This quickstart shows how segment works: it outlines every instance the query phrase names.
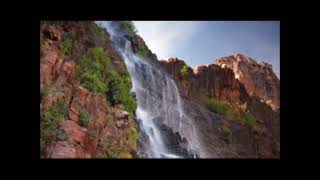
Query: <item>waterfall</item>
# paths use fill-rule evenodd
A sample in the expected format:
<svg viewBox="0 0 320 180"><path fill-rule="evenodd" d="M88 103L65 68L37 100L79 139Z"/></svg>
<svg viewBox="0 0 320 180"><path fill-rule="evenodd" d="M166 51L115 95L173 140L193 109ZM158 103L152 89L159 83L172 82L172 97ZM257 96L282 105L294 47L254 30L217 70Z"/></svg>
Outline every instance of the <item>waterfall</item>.
<svg viewBox="0 0 320 180"><path fill-rule="evenodd" d="M128 34L119 28L118 23L112 22L99 22L99 25L106 29L110 35L113 47L117 50L124 60L132 79L132 90L136 95L138 106L136 112L136 116L139 123L140 132L139 133L139 139L142 144L139 150L142 157L153 158L185 158L185 156L175 152L174 149L176 148L167 143L164 139L164 134L165 130L162 126L168 127L174 132L178 132L181 136L187 140L186 149L191 152L201 155L201 146L197 136L196 129L192 119L188 117L184 111L182 101L176 84L169 76L158 68L155 64L148 62L148 59L145 59L136 55L132 51L131 43L127 38Z"/></svg>

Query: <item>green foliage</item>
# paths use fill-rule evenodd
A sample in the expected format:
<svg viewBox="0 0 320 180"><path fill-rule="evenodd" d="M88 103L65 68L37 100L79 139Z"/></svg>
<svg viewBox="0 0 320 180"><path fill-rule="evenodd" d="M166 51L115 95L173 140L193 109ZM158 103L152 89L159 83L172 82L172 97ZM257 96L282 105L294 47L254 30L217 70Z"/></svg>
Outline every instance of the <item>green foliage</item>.
<svg viewBox="0 0 320 180"><path fill-rule="evenodd" d="M70 55L72 46L72 41L70 37L65 37L59 44L59 48L62 54L65 55Z"/></svg>
<svg viewBox="0 0 320 180"><path fill-rule="evenodd" d="M137 54L141 57L146 58L147 56L147 51L143 45L142 44L138 44Z"/></svg>
<svg viewBox="0 0 320 180"><path fill-rule="evenodd" d="M225 141L230 144L232 141L232 133L230 129L228 127L224 126L222 128L223 132L223 136Z"/></svg>
<svg viewBox="0 0 320 180"><path fill-rule="evenodd" d="M241 111L240 116L238 119L239 123L243 125L245 124L251 126L249 127L254 127L256 123L256 121L255 117L251 114L247 108L247 104L245 103L239 106L239 107Z"/></svg>
<svg viewBox="0 0 320 180"><path fill-rule="evenodd" d="M67 106L64 101L64 100L60 99L52 106L47 109L41 108L40 111L40 146L41 154L43 154L45 148L52 140L59 139L63 140L65 137L64 133L60 130L58 128L59 124L66 119L67 119L68 115L68 110Z"/></svg>
<svg viewBox="0 0 320 180"><path fill-rule="evenodd" d="M131 80L130 76L128 72L122 73L120 76L116 71L112 70L111 62L108 53L105 49L98 47L91 49L91 53L87 56L82 56L79 61L77 70L79 74L80 80L80 85L86 88L92 92L101 93L105 94L107 99L113 106L118 105L122 105L124 110L130 113L134 112L137 106L136 101L130 92L131 86Z"/></svg>
<svg viewBox="0 0 320 180"><path fill-rule="evenodd" d="M106 34L104 30L100 27L97 25L95 25L94 28L94 33L96 34L98 43L101 45L103 45L105 41Z"/></svg>
<svg viewBox="0 0 320 180"><path fill-rule="evenodd" d="M211 99L207 99L206 101L206 105L209 110L215 113L223 115L231 119L234 117L234 116L229 105L226 101L214 99L213 98Z"/></svg>
<svg viewBox="0 0 320 180"><path fill-rule="evenodd" d="M183 76L187 75L188 71L188 69L187 65L183 65L183 66L180 71L180 72Z"/></svg>
<svg viewBox="0 0 320 180"><path fill-rule="evenodd" d="M90 119L90 114L85 110L81 108L78 109L79 115L79 125L84 127L88 127L88 126Z"/></svg>
<svg viewBox="0 0 320 180"><path fill-rule="evenodd" d="M129 142L135 149L137 145L138 134L137 131L135 127L132 127L130 130L129 138Z"/></svg>
<svg viewBox="0 0 320 180"><path fill-rule="evenodd" d="M108 79L108 89L106 93L107 100L114 106L119 104L123 104L124 110L130 113L134 112L137 106L135 99L133 97L130 92L130 83L128 75L129 74L125 74L121 76L117 73L115 71L111 71L110 75Z"/></svg>
<svg viewBox="0 0 320 180"><path fill-rule="evenodd" d="M106 88L106 85L96 73L92 72L86 72L80 75L80 82L81 86L85 87L86 88L92 92L105 92Z"/></svg>
<svg viewBox="0 0 320 180"><path fill-rule="evenodd" d="M131 21L120 21L120 22L126 29L129 33L137 33L136 27L135 27L133 22Z"/></svg>
<svg viewBox="0 0 320 180"><path fill-rule="evenodd" d="M105 49L98 47L91 49L91 52L89 57L85 55L81 57L78 63L78 73L80 77L80 85L88 89L93 92L97 92L105 94L107 86L106 77L107 79L108 74L108 70L112 69L111 68L111 64L110 59L108 55L108 53Z"/></svg>

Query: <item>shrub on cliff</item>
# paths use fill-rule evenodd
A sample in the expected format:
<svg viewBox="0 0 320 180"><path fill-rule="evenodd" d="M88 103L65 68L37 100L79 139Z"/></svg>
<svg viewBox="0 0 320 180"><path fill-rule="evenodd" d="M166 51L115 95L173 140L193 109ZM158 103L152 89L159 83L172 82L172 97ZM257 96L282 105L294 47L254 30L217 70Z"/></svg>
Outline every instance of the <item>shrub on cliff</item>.
<svg viewBox="0 0 320 180"><path fill-rule="evenodd" d="M90 119L90 114L85 110L81 108L78 109L79 115L79 125L85 127L87 127L89 123Z"/></svg>
<svg viewBox="0 0 320 180"><path fill-rule="evenodd" d="M96 73L90 72L86 72L82 74L81 74L80 78L80 82L81 86L85 87L86 88L92 92L105 92L106 88L106 85Z"/></svg>
<svg viewBox="0 0 320 180"><path fill-rule="evenodd" d="M133 97L130 92L130 85L128 81L128 75L123 75L122 77L117 73L115 71L111 71L110 76L108 79L108 86L106 94L107 99L113 106L121 104L123 105L125 111L132 113L134 112L137 106L135 99Z"/></svg>
<svg viewBox="0 0 320 180"><path fill-rule="evenodd" d="M145 58L147 57L147 51L143 45L142 44L138 44L137 53L140 57Z"/></svg>
<svg viewBox="0 0 320 180"><path fill-rule="evenodd" d="M232 142L232 133L230 129L228 127L224 126L222 127L224 140L229 144Z"/></svg>
<svg viewBox="0 0 320 180"><path fill-rule="evenodd" d="M137 33L137 30L132 21L120 21L120 25L121 23L126 29L129 33Z"/></svg>
<svg viewBox="0 0 320 180"><path fill-rule="evenodd" d="M85 55L81 57L78 63L78 74L80 74L80 85L88 89L93 92L105 93L107 86L106 81L107 75L108 77L108 72L111 68L110 61L108 54L108 53L105 49L98 47L91 49L91 53L87 56Z"/></svg>
<svg viewBox="0 0 320 180"><path fill-rule="evenodd" d="M72 41L69 37L65 37L59 44L59 48L62 54L65 55L70 55L71 50L72 46Z"/></svg>
<svg viewBox="0 0 320 180"><path fill-rule="evenodd" d="M40 110L40 146L41 154L43 155L45 148L52 140L59 139L64 139L64 135L63 131L59 130L58 127L61 122L68 118L68 110L67 106L64 101L60 99L52 106L46 109L42 108Z"/></svg>
<svg viewBox="0 0 320 180"><path fill-rule="evenodd" d="M188 74L188 69L187 65L183 65L183 66L180 71L180 73L184 76Z"/></svg>
<svg viewBox="0 0 320 180"><path fill-rule="evenodd" d="M256 123L256 121L255 117L251 114L247 108L247 104L245 103L244 103L239 106L240 112L240 118L239 116L238 120L242 125L245 124L251 126L249 127L254 127Z"/></svg>
<svg viewBox="0 0 320 180"><path fill-rule="evenodd" d="M226 101L214 99L212 98L210 99L206 99L206 105L209 110L215 113L223 115L231 119L234 117L234 116L229 105Z"/></svg>

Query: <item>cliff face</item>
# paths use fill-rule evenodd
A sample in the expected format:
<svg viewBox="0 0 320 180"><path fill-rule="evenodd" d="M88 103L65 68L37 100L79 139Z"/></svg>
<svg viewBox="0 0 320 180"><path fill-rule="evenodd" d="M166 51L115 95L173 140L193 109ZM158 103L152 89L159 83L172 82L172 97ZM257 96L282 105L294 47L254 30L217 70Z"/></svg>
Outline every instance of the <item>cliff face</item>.
<svg viewBox="0 0 320 180"><path fill-rule="evenodd" d="M165 61L161 61L162 64L171 76L171 77L177 81L180 86L181 91L183 96L189 99L199 102L203 102L207 96L226 100L230 102L239 103L240 101L240 93L241 85L237 79L235 79L233 71L228 69L222 69L219 65L211 64L207 66L199 66L192 69L185 64L185 62L176 58L170 58Z"/></svg>
<svg viewBox="0 0 320 180"><path fill-rule="evenodd" d="M258 70L254 75L251 70L252 62L246 68L246 64L241 64L241 70L237 69L236 73L231 69L221 63L225 61L220 61L216 64L212 64L205 66L198 66L193 69L186 65L185 62L176 58L169 58L166 60L162 60L161 63L171 77L176 81L180 91L185 100L198 104L206 110L206 100L212 98L222 100L229 103L231 110L234 114L234 117L223 116L223 120L211 117L202 116L201 119L206 119L205 123L199 127L203 132L207 131L203 138L209 138L214 131L225 126L228 127L233 135L232 137L234 140L231 144L234 152L243 157L278 157L280 150L279 144L280 140L280 111L276 111L263 101L263 98L274 99L272 102L280 102L280 99L276 98L279 82L277 82L272 71L270 72L269 66L261 69L261 75ZM247 111L253 115L257 122L255 125L242 125L236 119L240 117L242 113L241 106L245 102ZM260 77L261 81L259 79L250 81L249 85L244 84L238 79L240 74L245 74L248 79L252 76ZM261 84L269 84L271 88L263 88L257 92L254 91L263 85ZM217 121L215 126L210 130L205 126L212 123L212 121ZM255 87L249 94L246 87L251 87ZM195 111L196 104L191 106L189 111ZM202 114L197 109L197 114ZM264 91L264 96L260 95ZM245 72L241 71L248 71L251 73Z"/></svg>
<svg viewBox="0 0 320 180"><path fill-rule="evenodd" d="M122 87L121 92L130 92L130 81L126 82L128 72L122 59L116 51L111 46L108 33L101 29L93 22L41 22L40 27L40 106L41 116L40 121L41 129L41 158L83 158L106 157L119 157L130 158L136 155L137 128L134 120L132 114L122 110L125 109L121 104L111 104L108 98L110 94L116 96L111 90L106 93L96 87L106 86L108 82L121 82Z"/></svg>
<svg viewBox="0 0 320 180"><path fill-rule="evenodd" d="M273 110L277 111L280 107L280 81L275 74L272 69L272 65L267 63L262 62L260 63L249 57L239 54L221 58L216 60L216 64L224 68L228 68L232 70L236 77L244 86L246 90L250 96L257 96L261 98L265 102L272 107Z"/></svg>

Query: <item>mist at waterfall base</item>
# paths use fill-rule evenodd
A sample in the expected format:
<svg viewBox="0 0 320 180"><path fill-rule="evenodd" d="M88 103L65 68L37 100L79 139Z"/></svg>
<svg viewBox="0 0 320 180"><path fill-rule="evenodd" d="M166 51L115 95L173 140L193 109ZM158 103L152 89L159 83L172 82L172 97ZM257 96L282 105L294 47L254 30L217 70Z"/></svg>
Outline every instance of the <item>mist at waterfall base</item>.
<svg viewBox="0 0 320 180"><path fill-rule="evenodd" d="M110 36L112 42L112 46L117 50L124 60L132 79L132 90L136 96L138 106L136 110L136 117L139 124L139 139L138 156L142 158L188 158L201 157L203 153L199 139L196 132L197 132L192 119L188 117L184 111L182 102L176 83L167 74L159 69L155 64L148 62L148 60L133 54L130 40L128 38L130 35L119 27L119 24L115 22L104 21L96 23L100 26L106 29ZM181 138L183 143L178 144L170 139L175 134L178 133Z"/></svg>

